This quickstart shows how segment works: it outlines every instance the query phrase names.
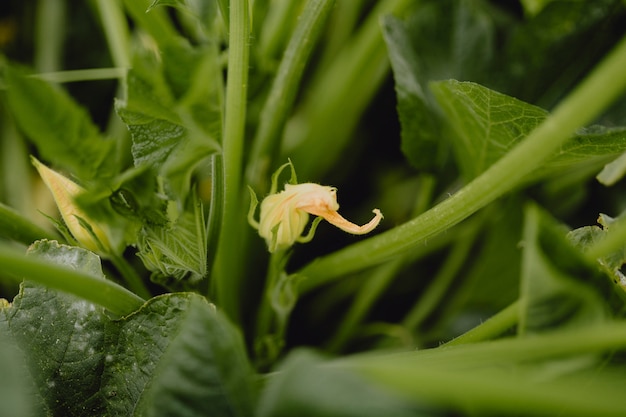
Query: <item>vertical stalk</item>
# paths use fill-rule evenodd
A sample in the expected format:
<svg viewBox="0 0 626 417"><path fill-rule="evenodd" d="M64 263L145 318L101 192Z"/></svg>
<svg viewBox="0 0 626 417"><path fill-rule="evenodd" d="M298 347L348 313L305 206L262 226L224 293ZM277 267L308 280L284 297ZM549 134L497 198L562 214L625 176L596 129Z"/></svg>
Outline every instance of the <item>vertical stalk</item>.
<svg viewBox="0 0 626 417"><path fill-rule="evenodd" d="M249 21L247 0L232 0L230 4L229 54L228 59L223 147L224 191L223 216L218 250L213 279L213 292L219 307L237 324L240 315L239 306L242 264L241 253L242 233L240 229L246 222L241 205L241 194L242 158L245 131L249 52Z"/></svg>

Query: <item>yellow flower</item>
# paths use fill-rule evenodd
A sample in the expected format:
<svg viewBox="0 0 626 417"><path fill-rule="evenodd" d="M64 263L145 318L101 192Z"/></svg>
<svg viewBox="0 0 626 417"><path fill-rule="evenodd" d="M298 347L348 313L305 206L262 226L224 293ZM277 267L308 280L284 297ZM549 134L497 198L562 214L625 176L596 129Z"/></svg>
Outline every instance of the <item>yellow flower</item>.
<svg viewBox="0 0 626 417"><path fill-rule="evenodd" d="M257 203L256 197L251 190L252 202L249 218L251 224L258 229L259 235L266 240L270 252L290 247L296 242L307 242L312 239L316 226L322 218L346 232L359 235L371 232L379 223L383 217L379 209L372 210L375 215L366 225L359 226L347 220L338 213L339 205L337 201L336 188L312 183L292 184L286 184L283 191L276 193L276 182L279 172L290 162L281 167L273 177L272 192L261 202L260 218L259 222L254 221L252 217ZM309 219L309 214L318 216L307 235L302 236ZM295 174L292 166L292 182L295 182Z"/></svg>
<svg viewBox="0 0 626 417"><path fill-rule="evenodd" d="M32 160L35 167L46 185L51 192L63 219L67 227L73 236L82 246L91 251L105 254L110 251L111 246L108 235L104 229L92 220L75 204L74 199L85 191L82 187L55 171L46 166L33 157Z"/></svg>

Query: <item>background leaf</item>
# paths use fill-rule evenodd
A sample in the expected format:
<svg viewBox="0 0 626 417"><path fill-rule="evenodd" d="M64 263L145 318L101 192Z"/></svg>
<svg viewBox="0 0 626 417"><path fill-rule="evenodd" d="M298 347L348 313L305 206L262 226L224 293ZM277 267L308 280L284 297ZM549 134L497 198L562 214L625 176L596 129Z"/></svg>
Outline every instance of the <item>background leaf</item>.
<svg viewBox="0 0 626 417"><path fill-rule="evenodd" d="M457 160L466 178L474 178L505 154L534 129L548 116L548 112L540 108L474 83L451 80L432 83L431 86L449 122L454 128L456 134L451 135ZM605 128L598 125L590 128L580 129L574 137L564 145L556 155L533 176L536 180L540 175L546 176L567 168L572 169L590 165L600 167L626 149L626 128Z"/></svg>
<svg viewBox="0 0 626 417"><path fill-rule="evenodd" d="M114 155L115 141L102 138L98 129L92 122L89 114L64 91L36 78L23 76L16 68L9 66L5 68L6 81L9 86L6 93L9 106L19 126L36 146L40 153L41 157L69 171L83 181L109 177L115 174L118 168Z"/></svg>
<svg viewBox="0 0 626 417"><path fill-rule="evenodd" d="M524 250L522 264L520 333L527 334L579 326L588 326L604 321L608 318L609 306L607 297L611 294L610 281L591 267L565 238L567 229L557 225L535 206L530 206L526 208L524 239Z"/></svg>
<svg viewBox="0 0 626 417"><path fill-rule="evenodd" d="M496 31L494 16L481 1L467 1L446 0L422 2L419 8L403 20L390 16L383 19L383 30L393 71L398 104L398 112L402 129L402 150L413 166L419 169L431 170L441 166L448 150L448 143L442 140L446 133L440 119L440 111L428 87L429 81L452 78L463 80L480 80L485 69L491 62L494 51L494 38Z"/></svg>

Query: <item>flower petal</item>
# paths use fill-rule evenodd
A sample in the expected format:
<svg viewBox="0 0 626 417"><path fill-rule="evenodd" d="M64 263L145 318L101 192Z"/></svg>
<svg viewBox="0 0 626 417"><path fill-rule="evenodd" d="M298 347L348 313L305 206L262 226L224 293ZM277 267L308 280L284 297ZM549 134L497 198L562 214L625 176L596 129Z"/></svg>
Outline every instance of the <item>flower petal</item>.
<svg viewBox="0 0 626 417"><path fill-rule="evenodd" d="M336 211L321 207L311 207L307 209L302 207L302 209L312 214L323 217L327 221L345 232L357 235L367 234L377 227L383 217L383 216L379 209L374 209L373 212L375 215L369 222L361 226L360 226L349 221L343 217Z"/></svg>

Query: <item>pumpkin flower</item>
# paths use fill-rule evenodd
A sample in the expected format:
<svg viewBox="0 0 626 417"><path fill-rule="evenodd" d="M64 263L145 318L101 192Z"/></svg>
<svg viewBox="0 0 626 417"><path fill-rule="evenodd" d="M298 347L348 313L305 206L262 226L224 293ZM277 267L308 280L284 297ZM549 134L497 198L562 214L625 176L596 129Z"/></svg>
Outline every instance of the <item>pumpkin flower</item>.
<svg viewBox="0 0 626 417"><path fill-rule="evenodd" d="M266 240L270 252L285 249L291 246L296 242L307 242L312 239L319 222L323 219L344 231L348 233L359 235L371 232L379 223L383 217L382 213L377 209L372 210L375 215L366 225L359 226L347 220L338 213L339 205L337 201L336 188L312 183L297 183L293 166L290 162L281 167L272 177L272 188L270 194L261 202L260 219L257 223L253 218L254 212L258 203L256 196L251 189L251 205L248 219L251 225L258 229L259 235ZM281 170L289 164L292 168L292 178L289 184L285 184L284 191L276 192L276 182ZM310 214L318 217L314 221L307 235L302 235L308 222Z"/></svg>
<svg viewBox="0 0 626 417"><path fill-rule="evenodd" d="M106 253L110 251L111 245L106 231L88 217L75 203L74 199L85 191L82 187L72 181L59 173L49 168L33 157L32 161L40 176L52 194L61 215L65 224L76 241L85 248L94 252L101 253Z"/></svg>

